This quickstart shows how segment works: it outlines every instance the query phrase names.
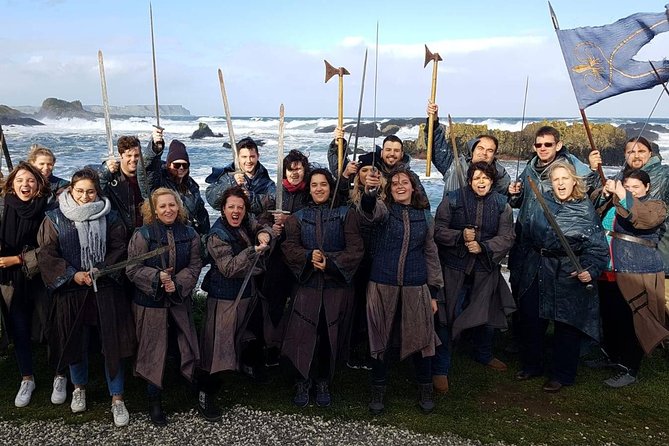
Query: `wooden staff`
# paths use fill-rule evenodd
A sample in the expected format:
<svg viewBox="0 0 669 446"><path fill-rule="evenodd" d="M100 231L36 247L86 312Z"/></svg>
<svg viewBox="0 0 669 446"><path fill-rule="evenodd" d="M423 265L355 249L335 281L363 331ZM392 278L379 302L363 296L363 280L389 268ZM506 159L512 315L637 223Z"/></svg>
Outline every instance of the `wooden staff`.
<svg viewBox="0 0 669 446"><path fill-rule="evenodd" d="M425 44L425 58L424 67L427 67L430 61L434 61L433 67L431 89L430 102L434 103L436 99L437 78L438 62L443 60L439 54L431 52ZM428 118L427 150L426 161L426 176L430 177L431 173L432 152L433 142L433 136L434 114L430 114Z"/></svg>
<svg viewBox="0 0 669 446"><path fill-rule="evenodd" d="M1 124L0 127L0 143L2 151L4 155L7 166L8 172L10 172L13 170L13 166L11 158L4 134ZM0 168L1 166L1 160L0 162ZM1 178L1 174L0 172L0 176Z"/></svg>
<svg viewBox="0 0 669 446"><path fill-rule="evenodd" d="M325 79L325 83L327 83L329 79L335 75L335 74L339 76L338 103L338 127L343 129L343 76L350 74L348 70L343 67L336 68L325 60L324 60L326 68ZM338 146L338 175L341 175L343 168L344 151L343 144L344 143L343 138L338 138L337 142Z"/></svg>

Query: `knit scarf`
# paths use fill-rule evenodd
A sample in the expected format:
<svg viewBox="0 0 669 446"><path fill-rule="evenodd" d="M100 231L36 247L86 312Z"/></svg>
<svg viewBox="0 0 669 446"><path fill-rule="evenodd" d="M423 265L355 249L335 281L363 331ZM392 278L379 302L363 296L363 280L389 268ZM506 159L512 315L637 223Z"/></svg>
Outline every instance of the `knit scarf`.
<svg viewBox="0 0 669 446"><path fill-rule="evenodd" d="M96 201L80 205L73 199L71 193L67 192L60 195L59 200L59 206L61 211L67 219L73 221L77 230L81 250L81 265L83 270L87 271L91 269L96 265L104 261L106 253L106 220L105 216L110 212L111 208L110 202L106 197L102 197Z"/></svg>
<svg viewBox="0 0 669 446"><path fill-rule="evenodd" d="M282 182L283 187L290 193L293 193L302 191L306 189L306 182L302 181L296 185L292 185L287 179L283 179Z"/></svg>
<svg viewBox="0 0 669 446"><path fill-rule="evenodd" d="M2 221L0 225L0 256L20 255L25 248L30 249L37 247L37 232L43 219L48 197L37 197L29 201L23 201L14 194L7 194L4 198L4 209ZM0 270L0 283L6 284L12 281L16 281L23 277L20 265Z"/></svg>

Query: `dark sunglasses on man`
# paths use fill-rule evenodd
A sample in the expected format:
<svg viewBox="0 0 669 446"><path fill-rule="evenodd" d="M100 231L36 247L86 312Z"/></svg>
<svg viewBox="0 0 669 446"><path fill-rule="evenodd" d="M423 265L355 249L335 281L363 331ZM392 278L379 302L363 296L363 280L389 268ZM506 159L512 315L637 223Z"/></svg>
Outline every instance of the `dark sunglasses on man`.
<svg viewBox="0 0 669 446"><path fill-rule="evenodd" d="M541 148L543 146L547 148L551 148L557 143L551 142L546 142L542 143L534 143L534 147L537 149Z"/></svg>

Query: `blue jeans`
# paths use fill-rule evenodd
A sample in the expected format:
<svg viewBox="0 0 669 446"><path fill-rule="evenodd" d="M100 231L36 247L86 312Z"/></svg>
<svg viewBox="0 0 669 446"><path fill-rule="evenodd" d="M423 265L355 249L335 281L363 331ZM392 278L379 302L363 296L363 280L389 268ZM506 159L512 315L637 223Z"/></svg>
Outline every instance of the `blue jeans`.
<svg viewBox="0 0 669 446"><path fill-rule="evenodd" d="M432 359L431 364L431 369L432 375L448 375L451 364L451 349L449 348L450 340L450 334L448 326L439 323L438 317L435 317L435 331L442 344L436 348L435 355Z"/></svg>
<svg viewBox="0 0 669 446"><path fill-rule="evenodd" d="M83 327L81 342L81 353L82 361L69 365L71 380L74 385L85 386L88 382L88 349L91 326L87 325ZM112 379L109 373L109 369L105 361L105 374L110 396L121 395L124 393L124 361L120 359L118 366L116 376Z"/></svg>

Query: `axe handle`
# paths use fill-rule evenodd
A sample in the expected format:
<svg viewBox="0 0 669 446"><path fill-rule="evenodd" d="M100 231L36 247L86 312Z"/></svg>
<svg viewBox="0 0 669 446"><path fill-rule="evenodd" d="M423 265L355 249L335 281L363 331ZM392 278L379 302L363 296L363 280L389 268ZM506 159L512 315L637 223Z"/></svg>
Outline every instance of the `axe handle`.
<svg viewBox="0 0 669 446"><path fill-rule="evenodd" d="M338 127L343 129L343 76L340 72L339 75L338 104ZM343 167L344 149L344 141L342 137L337 140L338 150L338 175L342 174Z"/></svg>
<svg viewBox="0 0 669 446"><path fill-rule="evenodd" d="M428 118L428 133L427 142L426 165L426 176L430 177L431 173L432 152L433 144L433 136L434 114L430 114ZM434 59L433 66L430 100L433 104L436 99L437 77L437 67L438 61Z"/></svg>

